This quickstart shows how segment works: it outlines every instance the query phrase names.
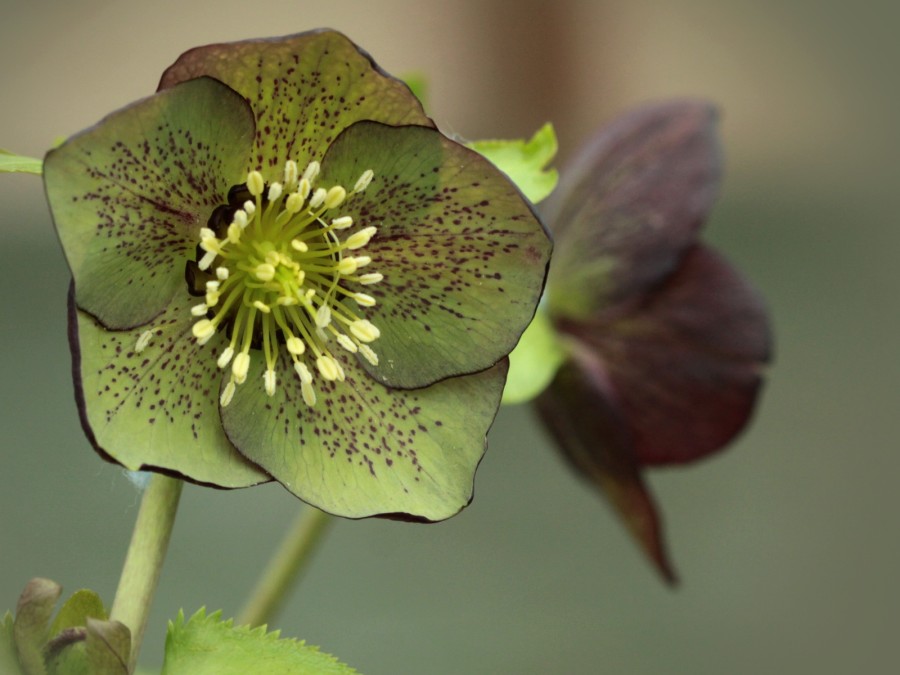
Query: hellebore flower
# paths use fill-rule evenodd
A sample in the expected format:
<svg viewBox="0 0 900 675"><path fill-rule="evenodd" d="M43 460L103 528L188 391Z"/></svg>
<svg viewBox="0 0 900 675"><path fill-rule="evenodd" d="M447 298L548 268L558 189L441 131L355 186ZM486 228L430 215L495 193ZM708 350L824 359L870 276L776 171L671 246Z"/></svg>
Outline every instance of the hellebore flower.
<svg viewBox="0 0 900 675"><path fill-rule="evenodd" d="M128 468L159 470L220 487L243 487L274 478L300 498L331 513L355 518L388 513L435 521L456 514L471 498L472 482L504 385L507 355L530 320L543 287L550 247L546 232L516 188L484 158L438 133L407 86L379 70L369 56L338 32L319 31L276 39L212 45L185 52L163 75L158 93L111 115L46 155L44 185L73 277L70 330L77 396L83 425L97 451Z"/></svg>
<svg viewBox="0 0 900 675"><path fill-rule="evenodd" d="M696 239L716 195L721 171L713 108L701 102L674 102L642 108L622 117L592 139L561 180L545 211L556 242L547 288L546 309L557 337L561 364L548 388L536 399L537 409L563 453L578 470L602 490L666 580L674 581L674 572L665 551L660 520L641 470L646 467L685 463L711 454L731 440L749 420L761 383L761 370L771 354L767 314L760 296L724 259Z"/></svg>

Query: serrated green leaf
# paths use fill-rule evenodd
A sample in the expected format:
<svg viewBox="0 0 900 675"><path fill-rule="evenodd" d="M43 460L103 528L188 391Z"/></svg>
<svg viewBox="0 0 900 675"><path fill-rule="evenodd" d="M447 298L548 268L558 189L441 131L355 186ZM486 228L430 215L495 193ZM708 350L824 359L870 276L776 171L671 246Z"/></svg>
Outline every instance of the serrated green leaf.
<svg viewBox="0 0 900 675"><path fill-rule="evenodd" d="M18 155L4 149L0 148L0 172L19 173L28 173L38 175L42 175L42 168L43 164L42 160Z"/></svg>
<svg viewBox="0 0 900 675"><path fill-rule="evenodd" d="M208 615L201 609L185 622L182 611L174 622L170 622L166 643L166 652L162 675L241 675L260 672L263 663L265 675L358 675L357 671L340 662L336 658L302 642L291 639L278 639L279 631L267 633L265 626L252 629L246 626L234 627L232 620L220 621L221 611Z"/></svg>
<svg viewBox="0 0 900 675"><path fill-rule="evenodd" d="M0 673L7 675L25 675L19 664L16 652L14 636L14 622L12 613L7 611L0 623Z"/></svg>
<svg viewBox="0 0 900 675"><path fill-rule="evenodd" d="M549 384L565 359L565 353L549 318L544 311L539 310L532 322L523 334L519 343L510 355L510 368L502 399L503 404L515 404L527 402L542 392Z"/></svg>
<svg viewBox="0 0 900 675"><path fill-rule="evenodd" d="M87 618L106 619L107 615L100 597L93 591L86 589L77 590L63 605L54 620L49 632L50 637L55 636L64 629L72 627L86 626Z"/></svg>
<svg viewBox="0 0 900 675"><path fill-rule="evenodd" d="M552 124L547 123L533 135L530 140L488 140L469 142L470 147L488 159L511 179L528 199L534 203L538 203L549 195L556 186L558 179L558 171L553 168L546 168L555 156L558 148L556 136Z"/></svg>

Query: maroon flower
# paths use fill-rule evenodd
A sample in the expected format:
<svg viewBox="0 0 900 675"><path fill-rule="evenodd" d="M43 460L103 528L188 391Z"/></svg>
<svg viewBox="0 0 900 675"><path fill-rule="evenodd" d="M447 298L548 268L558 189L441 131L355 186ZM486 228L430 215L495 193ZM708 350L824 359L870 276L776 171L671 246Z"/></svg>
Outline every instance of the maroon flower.
<svg viewBox="0 0 900 675"><path fill-rule="evenodd" d="M713 107L703 102L680 101L645 107L623 116L595 136L567 172L544 210L557 241L547 287L546 308L568 355L552 382L535 403L542 418L571 464L602 490L666 580L673 583L675 575L665 549L660 518L642 473L644 467L687 463L724 447L749 421L761 384L763 366L770 358L770 334L766 310L759 294L726 260L698 240L699 231L717 194L721 170Z"/></svg>

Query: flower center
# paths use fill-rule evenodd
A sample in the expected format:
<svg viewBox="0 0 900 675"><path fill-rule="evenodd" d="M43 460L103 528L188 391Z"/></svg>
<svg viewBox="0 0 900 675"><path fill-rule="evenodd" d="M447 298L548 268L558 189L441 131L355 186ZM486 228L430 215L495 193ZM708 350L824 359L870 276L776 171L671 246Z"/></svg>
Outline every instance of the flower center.
<svg viewBox="0 0 900 675"><path fill-rule="evenodd" d="M260 172L250 172L245 185L231 188L228 205L218 207L200 233L197 261L188 263L186 274L190 292L205 299L190 311L199 319L191 329L198 344L203 345L220 329L228 332L231 340L216 362L221 369L231 366L231 377L221 393L220 404L227 407L239 385L246 381L252 352L261 351L265 359L264 388L270 397L276 390L276 364L282 347L292 360L304 400L310 407L316 403L313 372L328 381L344 381L344 371L331 352L334 344L377 365L378 357L369 345L381 335L377 327L357 314L358 309L375 305L374 297L353 288L378 283L383 277L380 273L360 271L372 262L370 257L358 254L376 232L376 227L355 228L351 216L341 216L336 210L349 198L366 189L374 174L365 171L349 193L343 186L315 187L319 164L313 160L300 177L296 162L286 162L283 181L266 184Z"/></svg>

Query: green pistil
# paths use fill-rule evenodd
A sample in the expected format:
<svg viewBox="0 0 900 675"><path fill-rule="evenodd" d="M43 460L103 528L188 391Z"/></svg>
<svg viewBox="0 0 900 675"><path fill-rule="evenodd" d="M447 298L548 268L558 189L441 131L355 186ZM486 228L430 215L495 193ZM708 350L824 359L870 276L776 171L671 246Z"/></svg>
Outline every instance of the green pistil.
<svg viewBox="0 0 900 675"><path fill-rule="evenodd" d="M230 327L229 344L216 360L220 368L231 366L231 375L221 395L220 404L227 407L239 385L245 382L253 352L261 351L266 363L263 386L268 395L274 395L277 385L275 365L282 349L291 357L305 403L315 405L314 371L327 381L344 380L344 372L331 349L335 343L351 354L359 353L375 366L379 360L370 345L381 333L373 324L357 315L342 298L354 299L359 307L374 306L374 298L351 287L379 283L382 274L358 271L372 262L370 257L353 253L366 246L378 230L371 226L352 232L353 218L333 213L346 199L366 189L372 178L372 172L366 170L349 193L343 186L315 187L320 165L312 161L301 177L293 161L285 164L284 180L267 185L259 171L250 172L245 186L251 197L237 211L222 238L206 226L200 230L200 249L204 252L196 266L202 271L214 270L215 278L207 282L204 301L190 310L199 319L191 329L199 345L207 343L220 328ZM139 347L144 348L150 337L140 336Z"/></svg>

